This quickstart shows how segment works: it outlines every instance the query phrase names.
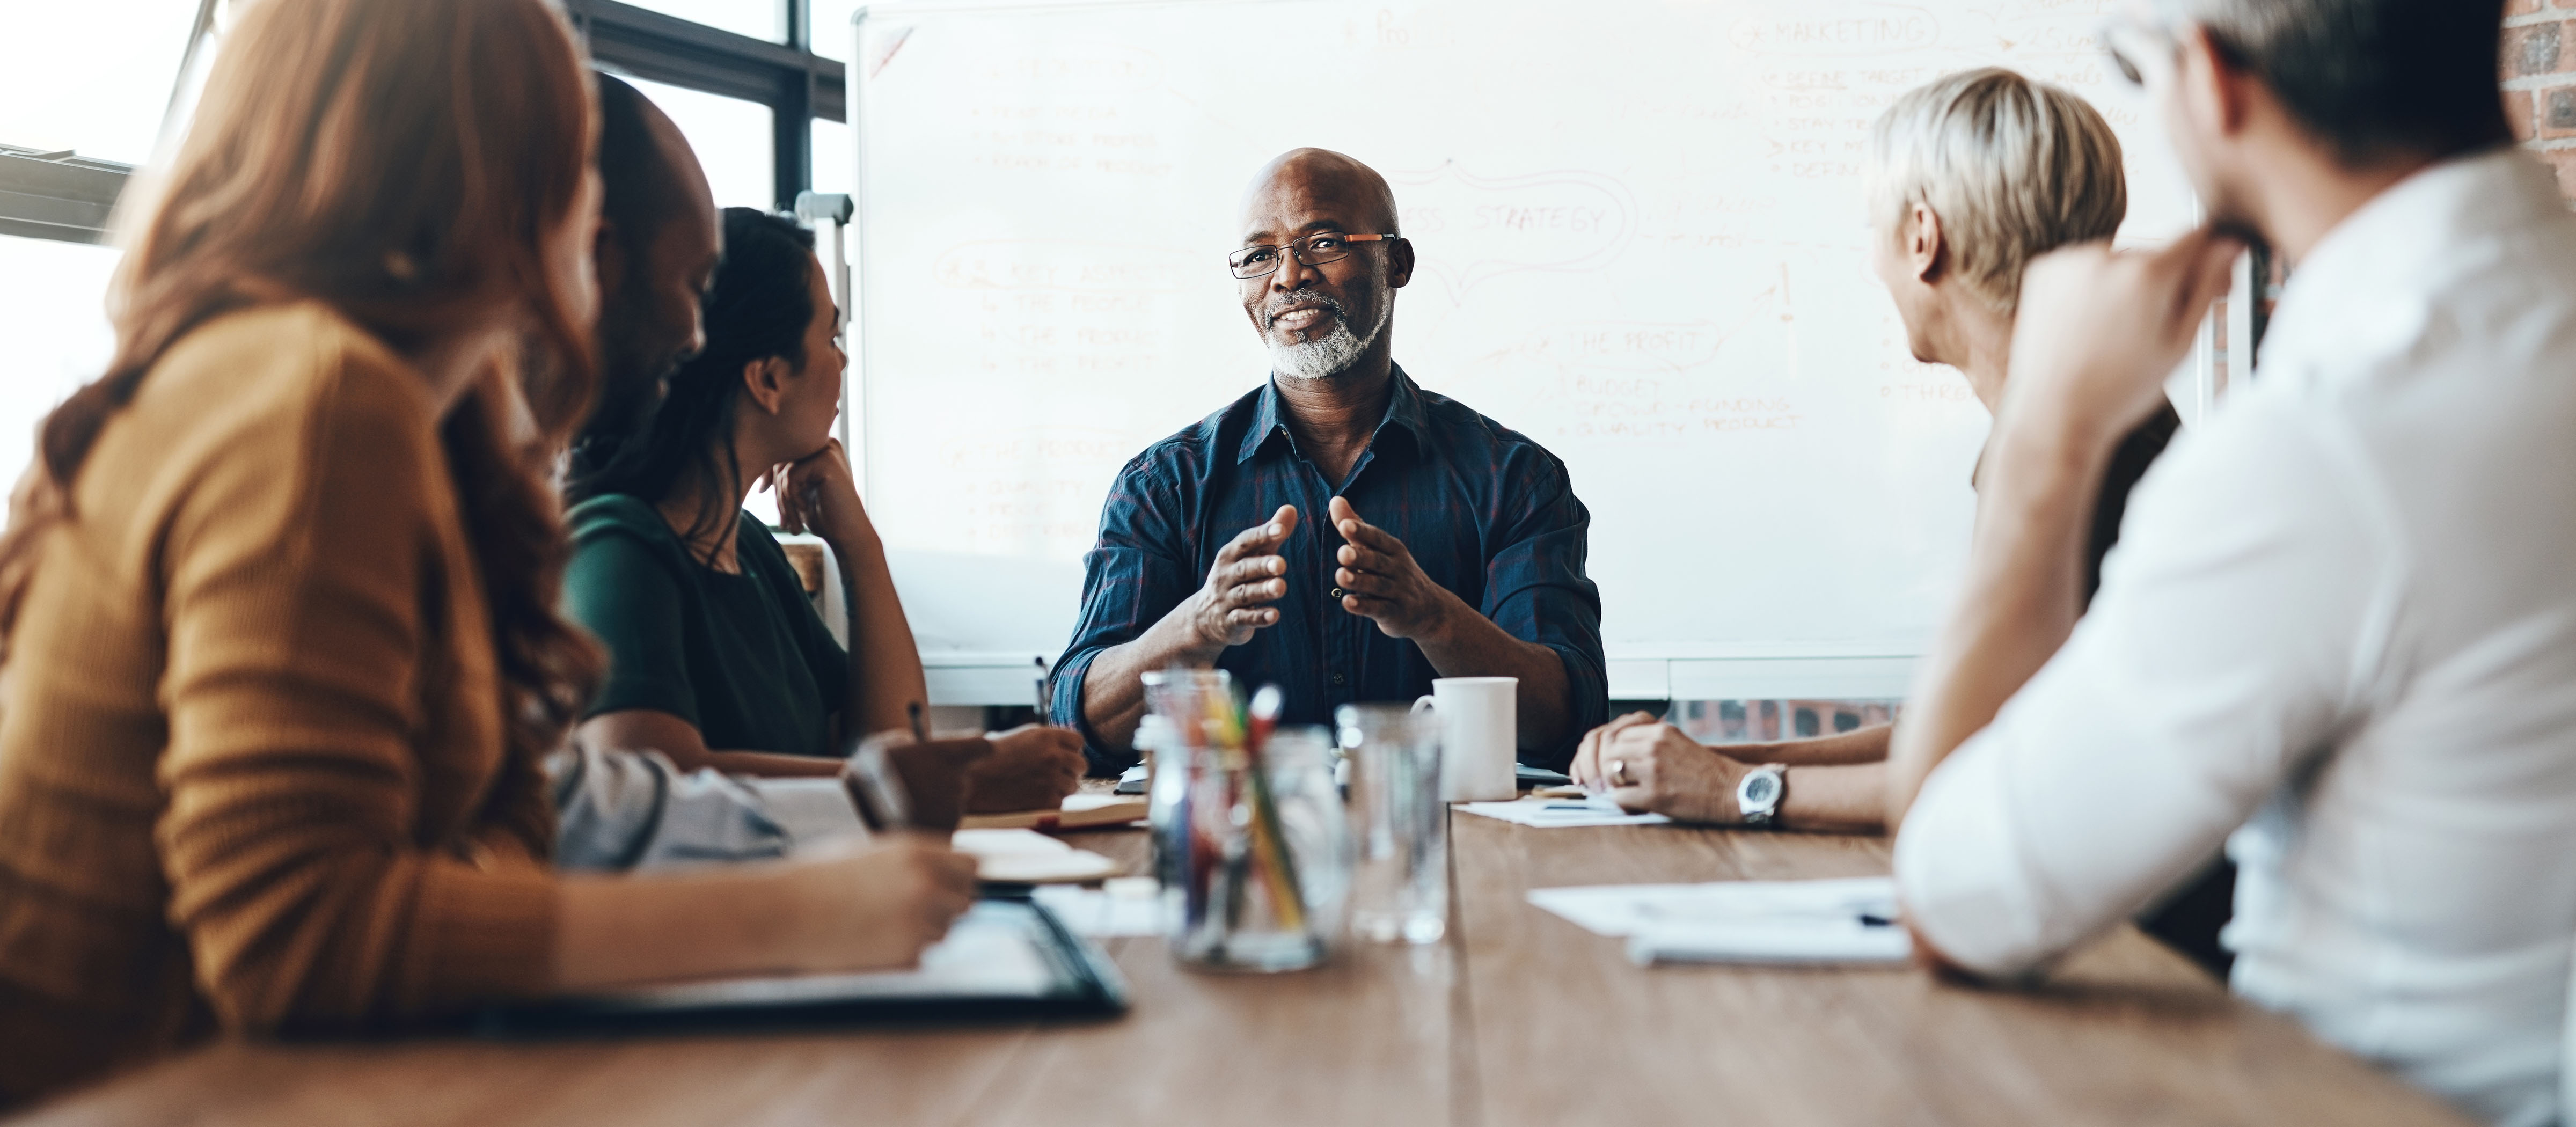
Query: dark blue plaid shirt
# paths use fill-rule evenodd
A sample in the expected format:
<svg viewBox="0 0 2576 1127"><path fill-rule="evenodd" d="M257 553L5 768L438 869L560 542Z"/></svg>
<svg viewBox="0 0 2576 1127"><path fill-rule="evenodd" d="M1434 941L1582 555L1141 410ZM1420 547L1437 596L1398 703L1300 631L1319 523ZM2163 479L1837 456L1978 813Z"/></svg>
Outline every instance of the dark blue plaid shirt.
<svg viewBox="0 0 2576 1127"><path fill-rule="evenodd" d="M1409 701L1430 691L1436 671L1414 642L1387 638L1372 621L1342 609L1332 578L1341 538L1328 524L1326 502L1336 494L1347 497L1363 519L1401 539L1425 573L1515 637L1547 646L1561 655L1571 690L1572 734L1556 746L1522 753L1526 763L1562 769L1582 733L1607 720L1606 683L1598 590L1585 574L1589 517L1560 461L1536 443L1445 397L1420 390L1398 367L1387 415L1339 490L1297 448L1269 383L1190 428L1150 446L1122 469L1106 499L1097 546L1087 555L1082 616L1056 675L1050 720L1085 732L1095 771L1112 772L1136 760L1128 749L1105 747L1080 714L1083 677L1101 650L1133 640L1201 587L1220 547L1285 504L1296 505L1302 520L1281 552L1288 562L1288 593L1276 603L1282 618L1217 659L1246 688L1277 682L1286 694L1285 724L1325 724L1338 704Z"/></svg>

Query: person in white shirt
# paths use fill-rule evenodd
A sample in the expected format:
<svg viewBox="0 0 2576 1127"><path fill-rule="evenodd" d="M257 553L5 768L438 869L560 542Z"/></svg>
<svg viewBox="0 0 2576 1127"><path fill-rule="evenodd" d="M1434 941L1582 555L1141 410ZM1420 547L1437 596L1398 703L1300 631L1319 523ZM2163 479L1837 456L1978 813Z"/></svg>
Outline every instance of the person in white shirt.
<svg viewBox="0 0 2576 1127"><path fill-rule="evenodd" d="M2082 97L2007 69L1989 67L1950 73L1906 92L1882 111L1870 128L1866 167L1872 270L1889 292L1916 360L1953 367L1989 413L2002 401L2023 268L2030 260L2059 247L2112 238L2126 215L2127 191L2122 147L2108 122ZM1568 770L1576 783L1635 809L1692 822L1741 825L1762 812L1753 799L1767 769L1779 792L1766 821L1769 828L1867 833L1883 831L1890 726L1880 724L1830 736L1707 746L1646 711L1615 718L1584 737ZM2181 427L2176 411L2162 405L2126 435L2107 462L2080 550L2085 560L2079 599L2091 598L2101 562L2117 541L2128 494ZM2227 972L2217 933L2226 916L2232 872L2221 862L2205 877L2140 919L2144 929L2219 974ZM1972 488L1976 477L1962 464L1960 474Z"/></svg>
<svg viewBox="0 0 2576 1127"><path fill-rule="evenodd" d="M1891 750L1889 810L1905 916L1927 961L1983 977L2017 977L2123 919L2225 844L2238 866L2232 988L2490 1122L2555 1123L2576 904L2576 227L2550 175L2511 145L2495 84L2496 0L2167 0L2131 7L2109 31L2110 46L2155 102L2213 224L2153 253L2065 250L2029 267L1963 597L1936 643ZM2076 543L2111 443L2155 402L2239 247L2225 231L2263 238L2295 265L2253 378L2210 423L2184 436L2140 485L2090 611L2076 624Z"/></svg>

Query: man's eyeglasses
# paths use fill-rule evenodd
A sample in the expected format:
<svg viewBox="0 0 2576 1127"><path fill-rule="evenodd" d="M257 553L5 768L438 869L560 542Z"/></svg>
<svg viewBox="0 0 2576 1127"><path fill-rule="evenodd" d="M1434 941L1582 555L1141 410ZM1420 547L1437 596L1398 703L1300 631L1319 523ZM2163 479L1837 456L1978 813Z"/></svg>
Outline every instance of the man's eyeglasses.
<svg viewBox="0 0 2576 1127"><path fill-rule="evenodd" d="M1340 260L1355 252L1357 243L1384 241L1397 238L1395 234L1350 234L1335 232L1321 232L1295 240L1284 247L1264 244L1244 247L1228 255L1228 267L1236 278L1245 279L1264 277L1276 271L1290 253L1302 265L1313 266Z"/></svg>

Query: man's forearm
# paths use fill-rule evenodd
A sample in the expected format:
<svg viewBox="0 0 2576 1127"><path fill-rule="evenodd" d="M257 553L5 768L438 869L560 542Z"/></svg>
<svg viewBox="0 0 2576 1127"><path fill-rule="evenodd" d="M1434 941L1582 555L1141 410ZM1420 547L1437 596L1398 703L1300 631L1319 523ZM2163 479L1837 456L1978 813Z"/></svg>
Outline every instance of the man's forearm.
<svg viewBox="0 0 2576 1127"><path fill-rule="evenodd" d="M2093 428L2043 416L2022 420L2008 418L1999 429L1999 443L1981 504L1963 594L1927 660L1904 724L1893 734L1888 772L1887 825L1896 828L1927 777L1951 751L1992 721L1999 708L2063 645L2080 611L2083 558L2082 542L2112 443Z"/></svg>
<svg viewBox="0 0 2576 1127"><path fill-rule="evenodd" d="M1113 748L1129 745L1147 707L1140 675L1177 664L1195 668L1211 667L1223 649L1210 650L1198 642L1189 625L1191 608L1186 600L1133 641L1099 651L1087 668L1080 691L1082 717L1102 743Z"/></svg>
<svg viewBox="0 0 2576 1127"><path fill-rule="evenodd" d="M1517 678L1517 725L1521 747L1543 749L1559 746L1572 734L1573 715L1570 682L1561 656L1553 649L1515 637L1454 596L1440 628L1414 640L1437 672L1444 677L1508 676Z"/></svg>

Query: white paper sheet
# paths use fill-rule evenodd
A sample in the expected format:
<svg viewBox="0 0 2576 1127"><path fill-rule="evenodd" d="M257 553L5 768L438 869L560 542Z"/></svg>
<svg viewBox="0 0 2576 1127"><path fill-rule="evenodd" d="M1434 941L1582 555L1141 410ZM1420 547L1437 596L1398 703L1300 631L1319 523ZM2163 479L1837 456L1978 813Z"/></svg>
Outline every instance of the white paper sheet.
<svg viewBox="0 0 2576 1127"><path fill-rule="evenodd" d="M1896 923L1898 909L1892 877L1800 881L1569 887L1530 890L1528 901L1600 935L1630 938L1629 955L1638 962L1705 961L1760 963L1874 963L1903 961L1911 953L1906 931Z"/></svg>
<svg viewBox="0 0 2576 1127"><path fill-rule="evenodd" d="M1061 840L1027 829L961 829L952 833L951 848L977 857L979 879L1008 883L1041 883L1094 881L1118 875L1123 866L1102 854L1075 849Z"/></svg>
<svg viewBox="0 0 2576 1127"><path fill-rule="evenodd" d="M868 839L869 831L858 816L844 784L837 778L746 778L742 780L761 796L766 811L788 834L795 846L803 847L844 838Z"/></svg>
<svg viewBox="0 0 2576 1127"><path fill-rule="evenodd" d="M1664 824L1671 820L1665 815L1653 813L1630 814L1605 797L1594 796L1586 799L1546 799L1532 798L1510 801L1459 803L1452 809L1536 828L1567 828Z"/></svg>
<svg viewBox="0 0 2576 1127"><path fill-rule="evenodd" d="M1114 880L1108 883L1116 887L1127 881L1141 881L1144 887L1141 895L1119 886L1109 890L1094 890L1068 885L1043 886L1034 890L1034 900L1051 910L1075 933L1094 938L1149 936L1163 934L1161 906L1151 877Z"/></svg>
<svg viewBox="0 0 2576 1127"><path fill-rule="evenodd" d="M1910 938L1902 926L1864 924L1855 918L1794 921L1765 920L1655 925L1629 937L1627 954L1638 965L1689 962L1792 965L1851 964L1902 964L1910 957Z"/></svg>

